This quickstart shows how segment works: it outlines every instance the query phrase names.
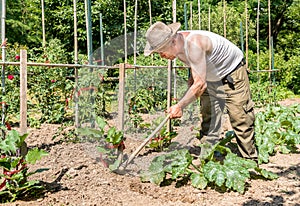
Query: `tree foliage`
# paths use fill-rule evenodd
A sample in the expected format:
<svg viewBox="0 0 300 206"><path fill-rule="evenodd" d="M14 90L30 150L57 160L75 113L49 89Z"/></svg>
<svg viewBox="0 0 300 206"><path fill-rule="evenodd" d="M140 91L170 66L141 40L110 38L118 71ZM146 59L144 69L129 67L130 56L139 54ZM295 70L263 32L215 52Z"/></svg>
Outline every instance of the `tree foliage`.
<svg viewBox="0 0 300 206"><path fill-rule="evenodd" d="M276 76L276 80L296 93L300 93L299 89L300 81L298 77L300 72L298 56L300 52L299 31L299 10L300 4L299 0L275 0L271 2L271 34L273 38L275 56L274 61L275 69L281 70ZM11 44L17 43L25 45L29 48L38 47L42 45L42 26L41 1L37 0L16 0L7 2L6 35ZM61 41L66 52L72 55L74 48L74 34L73 1L69 0L65 1L45 0L45 18L46 40L57 39ZM104 41L106 45L113 39L124 34L124 1L118 0L114 1L108 0L91 0L92 10L92 22L93 44L94 49L100 47L100 28L99 24L100 12L103 17L103 25ZM268 1L260 1L259 36L259 42L257 42L256 32L258 3L257 0L247 0L249 53L249 57L254 63L249 65L251 70L256 69L256 48L259 43L261 55L268 54L269 42ZM245 10L245 1L231 0L226 0L226 37L240 47L245 39L245 19L246 15ZM210 16L210 26L212 31L224 36L224 24L223 20L224 14L223 1L219 0L201 0L201 29L208 29L208 16ZM159 21L163 21L170 24L173 20L172 11L172 1L151 0L151 11L152 23ZM79 49L81 54L86 54L86 38L85 1L77 1L77 18ZM150 26L149 1L138 1L137 17L137 31L145 30ZM190 27L190 1L177 0L176 20L182 23L182 29L184 29L185 22L184 11L185 2L187 6L187 19ZM127 33L134 32L135 1L126 0L127 26ZM194 0L192 2L193 16L193 29L198 29L198 1ZM268 69L269 65L262 63L261 69ZM73 58L69 54L68 61L73 62ZM241 25L242 23L243 33L241 39Z"/></svg>

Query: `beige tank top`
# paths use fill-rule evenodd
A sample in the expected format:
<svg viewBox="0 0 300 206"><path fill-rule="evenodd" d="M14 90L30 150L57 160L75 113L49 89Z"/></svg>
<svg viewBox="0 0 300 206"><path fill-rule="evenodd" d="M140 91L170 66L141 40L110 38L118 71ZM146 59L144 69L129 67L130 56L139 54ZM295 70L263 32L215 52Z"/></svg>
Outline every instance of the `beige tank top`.
<svg viewBox="0 0 300 206"><path fill-rule="evenodd" d="M206 81L214 82L222 79L232 71L236 68L237 65L241 62L243 58L243 54L241 50L235 45L231 42L225 38L217 34L208 31L196 30L191 30L189 35L187 37L185 41L185 47L186 55L189 62L189 56L187 46L187 40L192 36L196 34L200 34L201 35L206 36L211 40L213 48L211 53L206 56L207 69L206 76ZM186 32L185 30L181 32Z"/></svg>

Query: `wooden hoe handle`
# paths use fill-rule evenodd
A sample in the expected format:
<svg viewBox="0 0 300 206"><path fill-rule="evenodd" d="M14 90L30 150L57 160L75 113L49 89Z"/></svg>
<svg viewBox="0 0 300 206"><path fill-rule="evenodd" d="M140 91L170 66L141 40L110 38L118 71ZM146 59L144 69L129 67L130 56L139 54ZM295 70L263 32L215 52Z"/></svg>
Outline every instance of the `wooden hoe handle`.
<svg viewBox="0 0 300 206"><path fill-rule="evenodd" d="M118 170L121 171L125 170L125 169L127 166L137 155L144 147L153 137L164 125L168 120L170 118L170 114L167 115L167 116L153 132L146 138L143 142L130 156L119 168Z"/></svg>

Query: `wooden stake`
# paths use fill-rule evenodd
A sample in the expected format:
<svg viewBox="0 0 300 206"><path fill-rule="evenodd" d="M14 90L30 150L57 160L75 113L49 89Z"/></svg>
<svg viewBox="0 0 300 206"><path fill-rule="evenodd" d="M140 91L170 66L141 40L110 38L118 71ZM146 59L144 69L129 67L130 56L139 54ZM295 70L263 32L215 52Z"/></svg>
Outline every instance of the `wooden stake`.
<svg viewBox="0 0 300 206"><path fill-rule="evenodd" d="M226 39L226 0L224 0L223 3L223 22L224 36Z"/></svg>
<svg viewBox="0 0 300 206"><path fill-rule="evenodd" d="M27 133L27 95L26 97L27 91L27 51L25 50L20 50L20 134L22 135L26 133Z"/></svg>
<svg viewBox="0 0 300 206"><path fill-rule="evenodd" d="M247 0L245 2L245 12L246 16L245 21L245 29L246 35L245 39L246 45L246 67L248 71L248 10L247 6L248 8L248 4Z"/></svg>
<svg viewBox="0 0 300 206"><path fill-rule="evenodd" d="M194 29L193 28L193 12L192 5L193 7L193 2L190 2L190 30Z"/></svg>
<svg viewBox="0 0 300 206"><path fill-rule="evenodd" d="M201 0L198 0L198 25L200 31L201 29Z"/></svg>
<svg viewBox="0 0 300 206"><path fill-rule="evenodd" d="M259 54L260 56L259 41L259 27L260 11L260 0L258 0L257 13L257 70L259 70L260 62L259 64L260 59Z"/></svg>
<svg viewBox="0 0 300 206"><path fill-rule="evenodd" d="M210 12L211 8L209 4L208 17L208 30L211 31L210 24Z"/></svg>
<svg viewBox="0 0 300 206"><path fill-rule="evenodd" d="M172 61L170 60L168 60L168 77L167 90L168 88L167 97L167 108L169 109L171 107L172 103ZM169 119L167 123L167 131L170 132L171 132L171 120Z"/></svg>
<svg viewBox="0 0 300 206"><path fill-rule="evenodd" d="M118 103L119 103L118 110L118 117L119 115L118 122L118 130L123 132L123 136L124 134L124 110L125 92L125 65L123 62L119 67L119 93L118 98L119 96ZM123 149L124 149L123 145L120 145L117 149L117 161L121 164L123 157Z"/></svg>
<svg viewBox="0 0 300 206"><path fill-rule="evenodd" d="M125 89L125 65L123 62L119 67L119 91L118 100L119 104L118 109L118 130L124 131L124 111Z"/></svg>
<svg viewBox="0 0 300 206"><path fill-rule="evenodd" d="M271 60L271 55L272 57L271 50L271 19L270 8L270 4L271 6L270 0L268 0L268 16L269 30L268 28L269 32L268 31L269 35L268 37L269 41L269 70L271 70L271 63L272 65ZM269 73L269 78L271 83L271 73Z"/></svg>

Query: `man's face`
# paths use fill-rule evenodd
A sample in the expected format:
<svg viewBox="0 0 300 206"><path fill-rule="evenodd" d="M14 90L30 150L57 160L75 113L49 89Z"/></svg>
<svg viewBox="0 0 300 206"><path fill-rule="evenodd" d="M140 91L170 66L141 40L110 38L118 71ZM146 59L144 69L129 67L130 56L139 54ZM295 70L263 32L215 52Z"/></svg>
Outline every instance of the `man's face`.
<svg viewBox="0 0 300 206"><path fill-rule="evenodd" d="M158 51L157 52L159 55L160 53L161 58L169 59L170 60L174 60L176 58L176 54L174 50L174 49L170 43L169 45L165 46Z"/></svg>
<svg viewBox="0 0 300 206"><path fill-rule="evenodd" d="M168 60L173 60L177 57L173 55L175 54L172 54L172 52L162 51L161 52L157 52L160 54L161 58L170 59Z"/></svg>

